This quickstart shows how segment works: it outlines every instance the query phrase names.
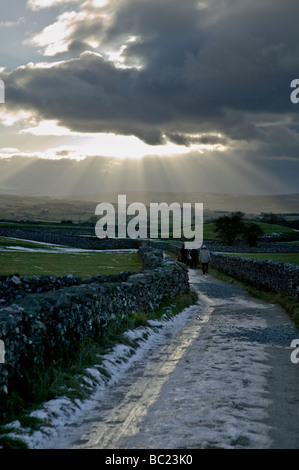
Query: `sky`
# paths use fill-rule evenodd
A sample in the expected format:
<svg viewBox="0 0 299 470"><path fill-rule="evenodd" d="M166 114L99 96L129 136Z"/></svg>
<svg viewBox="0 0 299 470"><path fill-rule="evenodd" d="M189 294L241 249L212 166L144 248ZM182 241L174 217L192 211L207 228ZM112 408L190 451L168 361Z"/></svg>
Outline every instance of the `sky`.
<svg viewBox="0 0 299 470"><path fill-rule="evenodd" d="M130 190L200 192L242 194L290 194L299 192L298 183L299 103L291 101L292 81L299 78L299 59L298 0L156 0L0 0L0 75L5 93L5 102L0 104L0 193L64 196L110 191L122 192Z"/></svg>

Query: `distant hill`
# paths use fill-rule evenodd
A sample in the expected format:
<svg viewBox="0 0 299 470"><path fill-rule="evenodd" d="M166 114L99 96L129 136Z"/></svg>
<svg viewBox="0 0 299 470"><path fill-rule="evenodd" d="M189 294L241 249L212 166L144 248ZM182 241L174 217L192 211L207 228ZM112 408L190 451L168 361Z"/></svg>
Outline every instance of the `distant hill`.
<svg viewBox="0 0 299 470"><path fill-rule="evenodd" d="M273 195L260 195L256 196L252 195L227 194L215 193L187 192L180 192L176 193L166 192L145 192L134 191L130 192L126 192L128 203L137 202L141 202L148 206L152 202L165 202L169 204L172 202L177 202L181 204L185 202L195 203L196 202L204 204L204 210L217 211L226 211L230 212L239 210L246 213L259 214L262 212L269 212L285 214L286 213L299 213L299 194ZM87 201L104 202L117 202L117 198L118 194L114 192L99 193L85 194L75 197L78 199Z"/></svg>
<svg viewBox="0 0 299 470"><path fill-rule="evenodd" d="M204 203L204 214L225 211L230 212L239 210L247 214L259 214L263 212L267 213L272 212L278 214L299 213L299 194L278 195L266 196L249 196L229 194L205 193L192 193L182 192L178 193L160 192L127 192L127 203L137 202L141 202L147 206L152 202L165 202L169 204L173 202L184 203ZM23 220L27 219L45 221L56 221L60 222L63 219L71 219L75 223L86 221L95 214L95 208L98 203L103 202L117 203L117 199L118 193L110 193L84 194L62 199L49 197L35 197L0 194L0 219Z"/></svg>
<svg viewBox="0 0 299 470"><path fill-rule="evenodd" d="M76 201L61 199L57 199L49 197L31 197L12 195L0 195L0 219L17 221L24 220L60 222L62 219L71 220L75 223L82 221L86 221L95 214L95 203L88 201Z"/></svg>

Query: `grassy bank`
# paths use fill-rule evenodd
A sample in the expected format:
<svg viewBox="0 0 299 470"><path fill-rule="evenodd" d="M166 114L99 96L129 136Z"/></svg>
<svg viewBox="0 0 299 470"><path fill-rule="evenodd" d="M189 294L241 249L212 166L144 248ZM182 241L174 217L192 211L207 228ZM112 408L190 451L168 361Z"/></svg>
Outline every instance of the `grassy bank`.
<svg viewBox="0 0 299 470"><path fill-rule="evenodd" d="M106 275L113 274L117 274L123 271L137 271L141 269L142 264L136 252L124 251L108 251L104 252L98 251L79 250L71 247L51 245L30 241L13 239L4 237L0 237L0 275L8 275L13 273L17 273L21 276L37 276L48 275L63 276L67 274L72 274L76 277L80 277L84 279L101 274Z"/></svg>
<svg viewBox="0 0 299 470"><path fill-rule="evenodd" d="M278 262L283 263L289 263L299 265L299 253L231 253L228 255L233 256L235 256L246 257L254 259L269 260Z"/></svg>
<svg viewBox="0 0 299 470"><path fill-rule="evenodd" d="M9 438L9 430L4 425L18 419L23 427L29 427L33 430L39 429L43 422L29 416L30 412L41 407L42 403L65 395L71 399L81 399L88 398L95 388L91 384L92 378L85 369L95 368L106 377L110 376L103 365L106 354L117 344L125 344L129 346L133 355L138 346L138 342L129 339L125 336L125 332L141 326L150 327L149 320L158 320L162 317L170 318L179 313L185 308L196 303L198 295L193 291L164 302L159 309L148 314L142 312L129 315L124 323L115 327L112 323L100 341L95 341L87 339L81 343L75 355L69 363L63 364L59 362L42 371L37 369L28 371L27 376L28 385L25 392L22 386L23 394L12 392L7 398L6 408L7 412L5 418L3 415L0 421L0 448L20 448L26 446L22 441Z"/></svg>

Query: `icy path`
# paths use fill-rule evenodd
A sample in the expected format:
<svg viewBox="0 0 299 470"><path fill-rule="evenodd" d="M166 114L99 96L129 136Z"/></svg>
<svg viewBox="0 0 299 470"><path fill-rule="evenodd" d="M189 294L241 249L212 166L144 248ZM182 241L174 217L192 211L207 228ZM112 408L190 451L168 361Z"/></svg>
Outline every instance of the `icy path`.
<svg viewBox="0 0 299 470"><path fill-rule="evenodd" d="M116 383L102 391L82 420L64 427L63 432L58 438L46 443L45 448L151 449L234 448L299 448L299 364L293 364L290 359L291 341L299 336L284 311L277 307L252 298L238 287L219 281L209 275L203 276L200 271L190 271L191 286L198 291L200 299L197 305L185 310L177 320L164 327L138 358Z"/></svg>

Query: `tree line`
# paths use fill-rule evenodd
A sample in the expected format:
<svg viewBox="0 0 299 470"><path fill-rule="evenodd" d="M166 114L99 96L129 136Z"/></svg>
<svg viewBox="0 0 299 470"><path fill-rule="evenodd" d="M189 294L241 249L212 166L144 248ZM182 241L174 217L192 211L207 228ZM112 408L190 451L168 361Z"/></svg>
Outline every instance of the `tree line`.
<svg viewBox="0 0 299 470"><path fill-rule="evenodd" d="M256 246L258 241L264 233L262 229L258 224L254 222L250 222L244 219L245 214L239 211L230 214L219 217L214 223L215 225L215 231L218 237L226 244L231 245L237 241L244 241L250 246Z"/></svg>

